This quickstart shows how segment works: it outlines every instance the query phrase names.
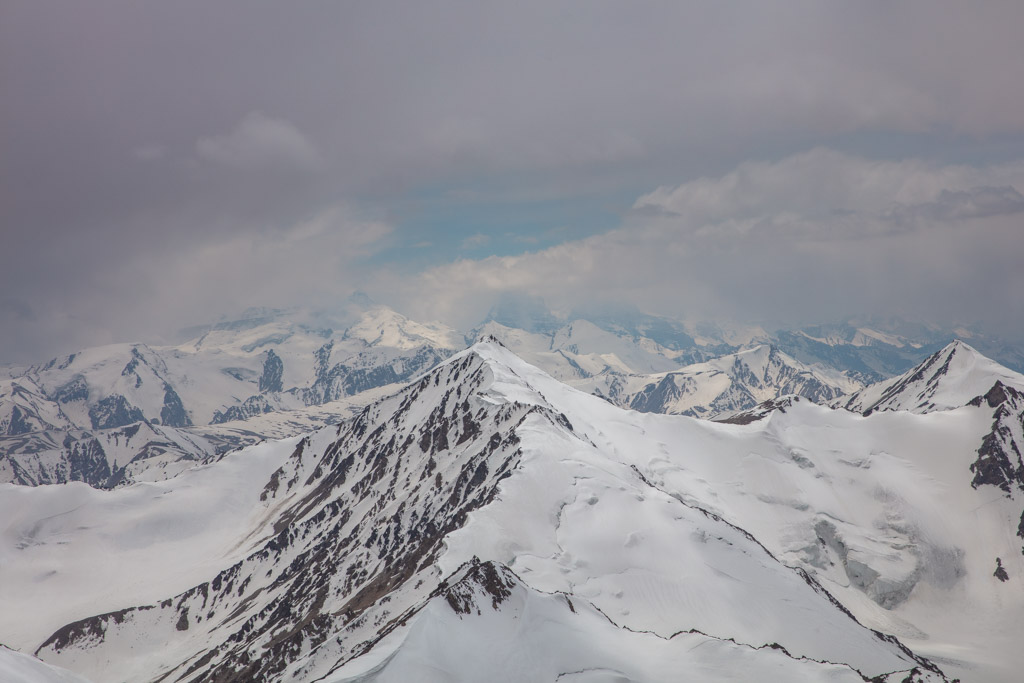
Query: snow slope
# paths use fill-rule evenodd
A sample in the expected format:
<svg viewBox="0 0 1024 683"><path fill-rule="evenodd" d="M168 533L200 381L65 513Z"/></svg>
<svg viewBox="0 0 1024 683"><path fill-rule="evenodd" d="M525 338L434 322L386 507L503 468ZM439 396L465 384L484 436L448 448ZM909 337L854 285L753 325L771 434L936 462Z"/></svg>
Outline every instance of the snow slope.
<svg viewBox="0 0 1024 683"><path fill-rule="evenodd" d="M687 681L712 681L863 682L863 678L849 667L790 657L780 646L755 648L689 631L666 638L652 633L623 629L588 602L562 593L545 593L532 589L506 567L473 563L464 570L462 578L422 609L403 642L382 644L381 650L357 659L325 678L324 683L421 681L425 683L457 681L560 681L589 682L678 680L683 675Z"/></svg>
<svg viewBox="0 0 1024 683"><path fill-rule="evenodd" d="M231 454L215 465L189 470L167 481L138 484L110 491L98 490L80 482L34 487L0 484L0 605L0 643L31 651L61 624L121 606L152 601L209 578L244 554L246 541L273 521L259 504L259 494L274 471L295 447L299 439L260 444Z"/></svg>
<svg viewBox="0 0 1024 683"><path fill-rule="evenodd" d="M68 671L48 665L33 657L14 651L0 644L0 681L7 683L88 683L87 680Z"/></svg>
<svg viewBox="0 0 1024 683"><path fill-rule="evenodd" d="M965 680L1013 681L1024 664L1017 639L1024 614L1024 568L1016 528L1021 499L995 486L973 485L971 467L994 419L989 402L934 413L882 412L867 417L798 400L745 426L626 411L562 384L491 341L457 354L398 393L368 406L357 417L301 440L258 446L164 482L102 492L80 485L0 488L0 601L12 608L0 615L0 639L97 680L320 680L398 680L414 671L432 671L448 680L478 680L481 666L513 680L554 673L568 680L655 679L676 667L697 680L747 680L779 670L779 680L847 680L931 666L920 654ZM26 586L47 586L46 608Z"/></svg>

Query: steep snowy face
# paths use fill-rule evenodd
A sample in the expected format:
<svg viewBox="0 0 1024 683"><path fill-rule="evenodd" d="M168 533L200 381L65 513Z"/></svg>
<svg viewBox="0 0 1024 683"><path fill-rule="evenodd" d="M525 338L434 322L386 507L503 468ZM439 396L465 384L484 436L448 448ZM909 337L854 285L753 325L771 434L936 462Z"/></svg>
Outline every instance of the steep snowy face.
<svg viewBox="0 0 1024 683"><path fill-rule="evenodd" d="M646 376L620 376L611 374L585 381L573 382L574 386L604 397L617 405L644 412L688 415L692 417L716 418L738 411L750 409L764 401L792 393L822 404L859 387L858 383L835 371L806 366L771 346L764 345L671 372Z"/></svg>
<svg viewBox="0 0 1024 683"><path fill-rule="evenodd" d="M102 680L310 681L392 657L382 680L394 680L416 666L451 673L449 680L473 680L480 658L457 665L458 649L423 645L451 639L449 626L486 636L518 633L522 638L492 652L537 652L538 671L570 675L588 668L658 673L685 666L724 666L738 676L754 671L784 672L799 680L822 673L846 681L855 669L870 676L935 667L890 638L864 627L829 593L838 587L856 598L912 576L896 549L932 545L896 537L872 546L867 540L882 503L851 517L847 507L873 498L878 476L906 470L895 458L880 457L880 467L852 467L827 455L815 471L815 453L795 456L786 440L793 429L771 433L674 417L624 412L597 398L576 392L530 366L493 341L453 357L397 394L367 407L355 419L303 439L270 473L268 455L239 483L231 505L254 507L249 516L228 516L225 561L186 589L174 571L156 572L169 589L148 602L110 596L98 616L60 620L61 602L52 605L53 632L35 651L44 660ZM10 567L30 563L39 552L72 553L76 544L44 544L32 516L53 518L52 506L25 505L50 489L19 489L17 539L34 532L35 544L4 546ZM165 495L139 498L134 515L147 519L149 505L172 506L160 518L190 515L189 497L174 495L180 483L226 480L245 460L241 454L161 484ZM816 528L831 519L836 551L820 550ZM521 625L546 614L543 643L522 633ZM97 573L85 556L63 558L84 579ZM179 536L212 539L204 525L175 524ZM86 533L109 539L117 534L94 519ZM146 490L135 486L91 496L138 496ZM507 680L520 679L532 670L511 668ZM1017 560L1008 560L1007 571L1021 573ZM208 494L195 489L191 506ZM834 485L848 492L838 501ZM252 486L261 471L265 485Z"/></svg>
<svg viewBox="0 0 1024 683"><path fill-rule="evenodd" d="M1024 375L1014 372L983 356L963 342L954 341L915 367L900 376L872 385L835 402L836 406L866 415L879 410L897 410L924 413L961 407L980 395L985 394L997 381L1024 390Z"/></svg>

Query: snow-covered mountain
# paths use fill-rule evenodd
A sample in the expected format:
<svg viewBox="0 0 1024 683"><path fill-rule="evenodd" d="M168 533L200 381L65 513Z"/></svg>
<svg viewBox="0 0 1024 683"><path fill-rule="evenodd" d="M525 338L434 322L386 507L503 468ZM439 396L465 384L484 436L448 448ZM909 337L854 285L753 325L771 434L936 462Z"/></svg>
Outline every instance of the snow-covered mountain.
<svg viewBox="0 0 1024 683"><path fill-rule="evenodd" d="M520 329L510 328L493 321L486 323L474 331L475 337L494 337L523 358L557 378L566 381L590 378L602 374L643 374L677 369L691 362L692 353L667 348L647 338L630 336L624 333L609 332L586 320L575 320L548 334L533 333Z"/></svg>
<svg viewBox="0 0 1024 683"><path fill-rule="evenodd" d="M932 355L919 365L896 377L869 386L837 401L837 406L866 415L878 410L900 410L921 413L958 408L990 390L997 380L1024 391L1024 376L1005 367L983 356L970 346L960 341L954 341Z"/></svg>
<svg viewBox="0 0 1024 683"><path fill-rule="evenodd" d="M102 488L110 488L134 482L163 480L195 466L215 461L229 451L269 439L280 439L309 432L328 424L336 424L384 394L394 390L400 385L386 385L320 405L267 413L248 418L209 425L180 428L164 426L143 421L120 427L98 430L52 430L0 437L0 480L31 486L79 481Z"/></svg>
<svg viewBox="0 0 1024 683"><path fill-rule="evenodd" d="M341 331L316 327L263 310L246 319L218 324L182 345L163 347L140 344L119 344L89 349L28 368L20 376L0 381L0 480L29 484L78 480L102 487L166 476L252 439L219 439L218 435L230 436L232 430L209 430L205 426L249 420L280 411L299 411L286 421L256 419L240 430L257 438L280 437L281 424L300 422L303 430L346 416L352 397L412 378L464 346L463 335L437 323L419 324L385 307L369 304L356 312L353 323ZM333 419L310 422L308 408L339 402Z"/></svg>
<svg viewBox="0 0 1024 683"><path fill-rule="evenodd" d="M772 343L790 355L805 363L818 364L842 370L866 383L874 383L902 373L957 339L965 340L986 355L1017 371L1024 371L1024 344L1011 342L962 327L947 328L892 319L884 320L852 321L844 324L818 325L795 330L779 330L772 335Z"/></svg>
<svg viewBox="0 0 1024 683"><path fill-rule="evenodd" d="M313 315L306 311L251 310L240 319L196 329L192 340L176 346L121 344L89 349L22 370L12 369L0 383L0 480L32 485L78 479L101 488L163 478L263 438L281 438L339 420L363 404L362 394L409 380L465 346L465 336L441 324L415 322L362 296L348 299L339 315ZM928 342L915 342L910 333L937 335L941 332L902 327L826 326L771 336L762 329L686 324L627 308L579 310L560 320L537 300L506 300L472 336L493 335L520 356L559 379L635 410L719 418L792 393L821 403L861 388L859 380L879 378L881 369L906 368L929 350Z"/></svg>
<svg viewBox="0 0 1024 683"><path fill-rule="evenodd" d="M0 641L97 681L216 681L579 680L869 680L945 680L1016 681L1024 659L1017 642L1024 613L1024 559L1016 532L1023 493L975 481L980 450L993 429L993 414L1018 399L992 395L953 411L877 411L868 417L799 400L742 425L627 411L567 386L524 362L493 340L455 355L399 392L365 407L358 416L303 438L258 444L167 480L104 491L77 484L35 488L0 485Z"/></svg>
<svg viewBox="0 0 1024 683"><path fill-rule="evenodd" d="M673 349L621 328L611 331L586 320L577 319L546 335L507 327L491 320L476 331L479 336L492 336L523 359L577 388L603 397L617 405L644 412L655 412L713 418L754 407L760 402L789 394L796 394L817 402L826 402L861 388L861 383L837 371L821 366L813 367L802 364L773 346L760 345L693 364L692 358L704 358L706 354L695 347Z"/></svg>
<svg viewBox="0 0 1024 683"><path fill-rule="evenodd" d="M973 476L970 485L985 491L996 489L1020 510L1014 532L1024 542L1024 415L1024 376L987 358L965 343L955 341L902 375L866 388L836 401L835 405L867 416L879 412L907 412L919 414L952 411L969 406L975 407L990 414L990 426L976 450L976 459L969 465Z"/></svg>
<svg viewBox="0 0 1024 683"><path fill-rule="evenodd" d="M750 349L672 371L648 375L629 375L610 373L571 383L576 387L606 398L617 405L645 412L689 415L693 417L714 418L754 407L764 401L787 395L798 395L819 403L827 402L858 388L858 383L836 371L806 366L771 346L762 345Z"/></svg>

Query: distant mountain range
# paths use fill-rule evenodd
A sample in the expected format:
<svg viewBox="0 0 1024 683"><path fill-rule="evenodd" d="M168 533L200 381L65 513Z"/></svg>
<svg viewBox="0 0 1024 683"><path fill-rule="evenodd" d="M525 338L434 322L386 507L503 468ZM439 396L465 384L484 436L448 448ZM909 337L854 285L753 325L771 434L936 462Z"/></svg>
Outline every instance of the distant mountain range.
<svg viewBox="0 0 1024 683"><path fill-rule="evenodd" d="M680 322L625 308L575 311L566 323L547 310L539 300L522 297L505 298L479 327L465 334L438 323L418 323L357 293L330 317L303 310L252 309L240 318L190 330L194 337L176 347L129 343L88 349L13 372L0 381L0 480L31 485L79 480L103 488L166 478L188 468L215 460L230 450L268 438L283 438L343 419L390 388L414 378L481 336L493 336L527 361L571 385L629 409L715 419L752 409L761 402L792 394L825 404L846 395L851 408L867 394L855 394L867 384L891 377L944 346L942 330L889 322L887 332L850 324L770 334L759 328L729 328ZM997 345L1015 359L1016 347Z"/></svg>

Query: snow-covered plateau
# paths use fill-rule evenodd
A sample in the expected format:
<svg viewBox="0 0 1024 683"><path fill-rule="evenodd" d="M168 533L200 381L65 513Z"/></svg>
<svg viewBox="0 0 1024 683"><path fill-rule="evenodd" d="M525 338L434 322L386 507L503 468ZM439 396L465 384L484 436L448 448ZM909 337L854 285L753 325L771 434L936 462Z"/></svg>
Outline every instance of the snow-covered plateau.
<svg viewBox="0 0 1024 683"><path fill-rule="evenodd" d="M991 683L1018 681L1024 658L1019 642L1024 630L1024 462L1024 379L959 343L948 346L896 381L863 390L862 398L829 408L802 397L776 397L721 422L626 409L564 383L523 360L493 337L451 356L397 391L369 402L352 416L303 436L254 444L161 479L104 490L79 482L34 487L0 484L0 644L0 674L22 670L30 681L480 681L968 681ZM746 366L772 367L768 346ZM704 371L726 375L736 362Z"/></svg>

